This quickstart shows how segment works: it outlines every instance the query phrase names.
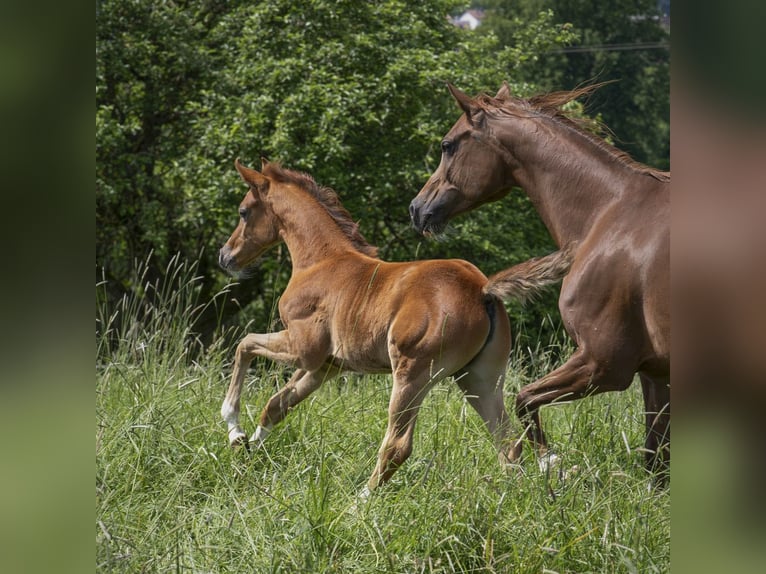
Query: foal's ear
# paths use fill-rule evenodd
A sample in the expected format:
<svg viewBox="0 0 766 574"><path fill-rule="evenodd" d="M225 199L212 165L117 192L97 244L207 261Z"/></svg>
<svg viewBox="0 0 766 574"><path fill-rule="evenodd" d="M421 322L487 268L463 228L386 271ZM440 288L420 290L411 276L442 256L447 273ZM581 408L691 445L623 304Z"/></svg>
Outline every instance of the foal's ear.
<svg viewBox="0 0 766 574"><path fill-rule="evenodd" d="M239 162L239 157L235 161L235 167L243 180L251 187L261 191L265 191L268 188L269 180L266 176L253 169L248 168L244 166Z"/></svg>
<svg viewBox="0 0 766 574"><path fill-rule="evenodd" d="M481 109L473 99L450 83L447 81L447 86L451 94L465 114L468 121L471 125L475 125L481 118Z"/></svg>
<svg viewBox="0 0 766 574"><path fill-rule="evenodd" d="M508 99L512 96L509 85L506 81L502 81L504 82L494 98L496 99L504 101Z"/></svg>

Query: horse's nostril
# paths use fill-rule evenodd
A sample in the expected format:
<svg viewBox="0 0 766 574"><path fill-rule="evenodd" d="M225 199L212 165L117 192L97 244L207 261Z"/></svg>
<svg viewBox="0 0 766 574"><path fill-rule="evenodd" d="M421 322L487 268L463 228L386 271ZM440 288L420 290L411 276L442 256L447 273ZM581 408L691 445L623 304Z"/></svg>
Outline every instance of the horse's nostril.
<svg viewBox="0 0 766 574"><path fill-rule="evenodd" d="M228 251L225 246L219 250L218 264L221 268L226 269L229 263Z"/></svg>
<svg viewBox="0 0 766 574"><path fill-rule="evenodd" d="M417 228L418 226L418 213L413 201L410 205L409 208L409 212L412 224Z"/></svg>

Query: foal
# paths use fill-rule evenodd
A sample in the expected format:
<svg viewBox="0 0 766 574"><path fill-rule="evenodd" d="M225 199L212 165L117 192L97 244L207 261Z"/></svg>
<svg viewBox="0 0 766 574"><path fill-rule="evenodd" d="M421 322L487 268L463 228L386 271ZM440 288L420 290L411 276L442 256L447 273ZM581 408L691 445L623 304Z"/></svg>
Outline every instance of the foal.
<svg viewBox="0 0 766 574"><path fill-rule="evenodd" d="M564 277L572 261L568 249L509 268L488 279L473 265L463 260L435 260L395 263L377 259L377 249L367 243L333 191L317 185L311 177L265 161L261 172L242 166L237 159L235 167L250 189L239 206L240 222L219 253L219 264L227 271L235 274L255 262L264 251L284 241L292 258L292 276L280 300L279 313L285 329L276 333L248 334L237 346L231 382L221 410L231 445L247 444L247 436L238 423L242 383L251 361L258 356L297 368L290 381L268 401L260 416L260 423L250 441L259 444L285 415L325 381L347 371L366 373L394 373L387 428L365 494L387 481L411 453L415 421L422 401L435 383L452 374L470 404L484 420L503 464L510 459L514 441L503 399L504 376L511 345L510 322L500 298L522 298Z"/></svg>

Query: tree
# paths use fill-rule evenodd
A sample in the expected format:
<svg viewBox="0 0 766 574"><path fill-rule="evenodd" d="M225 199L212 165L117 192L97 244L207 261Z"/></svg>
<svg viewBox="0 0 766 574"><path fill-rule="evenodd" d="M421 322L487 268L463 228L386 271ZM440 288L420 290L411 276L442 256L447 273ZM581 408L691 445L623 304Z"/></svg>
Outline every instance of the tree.
<svg viewBox="0 0 766 574"><path fill-rule="evenodd" d="M530 0L487 0L480 3L487 7L489 15L479 30L498 37L501 45L517 43L517 37L537 14L551 11L552 21L574 32L573 45L563 49L555 49L526 64L524 74L537 78L541 87L550 90L570 89L587 82L615 81L600 89L591 99L588 109L597 113L614 134L615 144L638 160L661 169L669 169L669 33L664 29L657 0Z"/></svg>
<svg viewBox="0 0 766 574"><path fill-rule="evenodd" d="M521 62L561 44L561 30L544 19L517 44L500 49L493 35L479 35L453 27L445 17L460 4L452 0L364 2L272 0L253 4L217 0L156 3L149 0L108 0L97 4L97 265L104 267L116 291L134 289L129 270L133 259L144 260L152 250L152 274L162 277L168 257L179 251L186 260L200 257L199 271L205 278L202 287L206 298L227 280L216 266L217 251L236 224L236 207L245 191L233 168L234 157L257 167L260 155L312 174L319 183L334 187L370 242L379 245L382 257L395 260L440 256L458 256L472 260L488 273L547 250L537 229L522 237L530 227L525 213L506 209L479 213L466 222L449 243L422 242L409 227L407 205L439 161L439 140L460 114L443 85L448 80L469 91L496 90ZM263 325L273 308L263 293L278 293L288 277L284 251L263 262L257 277L236 288L230 299L238 302L223 311L228 316L245 307ZM512 76L514 85L529 92L530 85Z"/></svg>

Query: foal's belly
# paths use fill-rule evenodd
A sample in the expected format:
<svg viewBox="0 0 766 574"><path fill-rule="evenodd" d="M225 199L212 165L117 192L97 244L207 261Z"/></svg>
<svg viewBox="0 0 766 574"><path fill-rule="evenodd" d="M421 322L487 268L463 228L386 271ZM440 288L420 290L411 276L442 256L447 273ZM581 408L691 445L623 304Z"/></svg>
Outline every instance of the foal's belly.
<svg viewBox="0 0 766 574"><path fill-rule="evenodd" d="M391 366L388 360L384 361L371 359L367 359L356 356L341 356L333 355L330 360L333 365L346 371L367 374L380 374L391 373Z"/></svg>

